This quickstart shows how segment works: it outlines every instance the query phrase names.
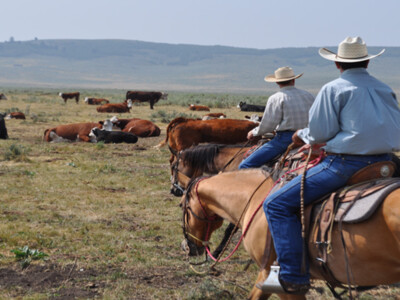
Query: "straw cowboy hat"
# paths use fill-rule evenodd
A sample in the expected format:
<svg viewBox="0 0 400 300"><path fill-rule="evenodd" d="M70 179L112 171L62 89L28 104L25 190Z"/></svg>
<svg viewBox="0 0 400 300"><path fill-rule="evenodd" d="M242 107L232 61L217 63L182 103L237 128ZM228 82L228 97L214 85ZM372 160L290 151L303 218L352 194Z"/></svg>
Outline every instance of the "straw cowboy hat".
<svg viewBox="0 0 400 300"><path fill-rule="evenodd" d="M265 76L264 80L267 82L282 82L287 81L301 77L304 74L302 73L298 75L294 75L292 68L288 67L282 67L275 70L274 74Z"/></svg>
<svg viewBox="0 0 400 300"><path fill-rule="evenodd" d="M371 59L381 55L385 50L384 48L380 53L373 55L368 55L367 47L364 41L359 37L348 37L338 45L338 52L337 54L325 48L321 48L318 53L325 59L337 62L352 63L359 62Z"/></svg>

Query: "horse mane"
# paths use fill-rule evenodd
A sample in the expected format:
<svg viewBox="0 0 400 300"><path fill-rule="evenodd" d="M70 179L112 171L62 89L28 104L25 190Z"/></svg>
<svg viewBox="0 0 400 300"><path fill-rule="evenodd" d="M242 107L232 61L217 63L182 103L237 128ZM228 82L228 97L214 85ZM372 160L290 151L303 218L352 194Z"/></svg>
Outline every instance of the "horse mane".
<svg viewBox="0 0 400 300"><path fill-rule="evenodd" d="M211 170L214 168L214 159L219 152L221 145L215 144L208 144L204 145L200 145L186 149L182 152L181 157L184 162L184 164L194 169L204 172L206 169Z"/></svg>

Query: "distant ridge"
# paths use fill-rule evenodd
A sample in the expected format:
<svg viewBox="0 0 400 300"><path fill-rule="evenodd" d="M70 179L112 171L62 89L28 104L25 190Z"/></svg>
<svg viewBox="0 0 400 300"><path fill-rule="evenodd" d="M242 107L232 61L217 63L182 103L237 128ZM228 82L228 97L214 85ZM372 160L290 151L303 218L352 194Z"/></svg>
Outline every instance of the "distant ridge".
<svg viewBox="0 0 400 300"><path fill-rule="evenodd" d="M272 73L279 66L291 66L297 74L304 72L304 76L297 81L297 85L316 93L323 84L335 78L339 75L332 63L321 58L316 47L302 48L256 49L221 46L205 46L158 43L124 40L34 40L21 42L17 41L0 43L0 87L92 88L141 89L151 89L175 91L220 92L241 93L262 93L269 90L276 90L276 85L263 82L264 75ZM400 86L400 47L386 47L385 54L371 62L369 69L372 74L397 90ZM369 52L374 53L385 47L370 47Z"/></svg>

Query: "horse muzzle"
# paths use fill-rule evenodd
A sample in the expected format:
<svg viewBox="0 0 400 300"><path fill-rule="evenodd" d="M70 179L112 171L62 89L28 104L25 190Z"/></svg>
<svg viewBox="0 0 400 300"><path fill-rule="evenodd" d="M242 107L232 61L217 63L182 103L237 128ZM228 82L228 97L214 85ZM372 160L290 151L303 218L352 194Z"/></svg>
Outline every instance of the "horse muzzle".
<svg viewBox="0 0 400 300"><path fill-rule="evenodd" d="M183 196L184 192L184 189L177 184L173 184L171 188L170 193L174 195L175 196L179 197Z"/></svg>
<svg viewBox="0 0 400 300"><path fill-rule="evenodd" d="M181 242L181 249L189 256L198 256L203 254L205 249L204 246L198 246L189 240L185 239Z"/></svg>

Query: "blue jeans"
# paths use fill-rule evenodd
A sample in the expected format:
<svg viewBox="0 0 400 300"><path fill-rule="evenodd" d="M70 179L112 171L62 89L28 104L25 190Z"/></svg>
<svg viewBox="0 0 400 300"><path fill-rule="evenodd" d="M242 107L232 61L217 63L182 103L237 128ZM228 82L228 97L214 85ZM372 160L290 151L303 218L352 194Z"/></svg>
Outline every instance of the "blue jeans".
<svg viewBox="0 0 400 300"><path fill-rule="evenodd" d="M278 260L280 267L280 277L285 281L292 283L304 284L309 282L308 265L306 274L301 274L302 250L301 223L296 213L300 210L300 194L301 176L297 176L283 187L266 198L263 207L271 231ZM380 161L391 160L389 155L382 155L359 156L349 155L329 155L320 163L306 172L306 177L304 187L304 196L305 206L313 202L345 185L348 180L355 172L368 165Z"/></svg>
<svg viewBox="0 0 400 300"><path fill-rule="evenodd" d="M278 132L272 140L264 144L254 152L248 157L243 160L240 164L238 168L241 169L252 168L256 168L260 167L268 162L272 160L279 155L284 153L289 145L292 143L292 137L295 131L285 131L283 132Z"/></svg>

